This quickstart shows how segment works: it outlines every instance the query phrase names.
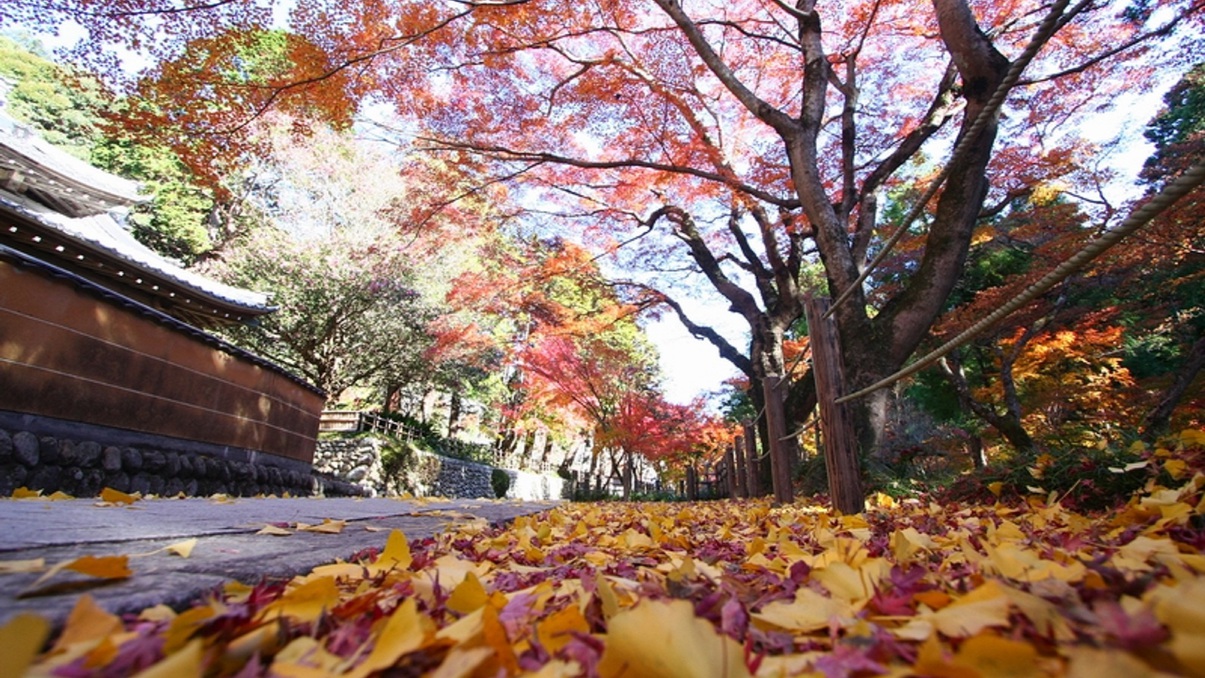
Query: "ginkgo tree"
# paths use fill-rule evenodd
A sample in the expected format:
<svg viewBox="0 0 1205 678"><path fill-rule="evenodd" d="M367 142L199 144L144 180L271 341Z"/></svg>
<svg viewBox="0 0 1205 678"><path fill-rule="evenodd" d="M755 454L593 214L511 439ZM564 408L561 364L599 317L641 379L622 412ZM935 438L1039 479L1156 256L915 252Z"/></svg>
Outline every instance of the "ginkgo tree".
<svg viewBox="0 0 1205 678"><path fill-rule="evenodd" d="M140 80L139 93L154 103L135 121L197 158L230 158L236 151L230 135L268 107L287 106L345 124L362 103L386 100L417 127L421 143L463 163L489 183L519 185L536 210L551 211L609 244L630 243L631 261L648 269L690 269L750 326L750 347L739 351L717 333L691 325L731 360L740 355L755 378L775 382L785 369L780 341L809 293L848 297L835 311L848 389L871 384L902 366L926 336L962 273L976 224L995 205L1041 181L1074 181L1092 150L1075 129L1085 116L1109 104L1119 92L1152 87L1156 71L1199 46L1200 0L1117 3L959 0L867 0L824 7L812 1L746 0L731 1L617 0L580 4L528 0L433 3L402 0L350 3L298 2L288 15L287 67L252 83L236 69L248 32L266 28L273 20L268 9L249 3L217 3L193 9L140 0L101 6L90 0L69 0L52 7L16 0L8 19L43 26L76 18L94 43L130 46L149 53L153 64ZM940 180L940 190L925 193L919 245L890 289L860 277L888 235L910 225L886 220L878 208L886 190L925 176ZM864 453L879 450L891 394L880 390L855 403L855 423ZM810 257L823 262L827 290L800 284L800 264ZM83 46L75 55L120 76L113 52ZM787 415L772 403L765 416L782 424ZM195 107L197 94L221 104Z"/></svg>

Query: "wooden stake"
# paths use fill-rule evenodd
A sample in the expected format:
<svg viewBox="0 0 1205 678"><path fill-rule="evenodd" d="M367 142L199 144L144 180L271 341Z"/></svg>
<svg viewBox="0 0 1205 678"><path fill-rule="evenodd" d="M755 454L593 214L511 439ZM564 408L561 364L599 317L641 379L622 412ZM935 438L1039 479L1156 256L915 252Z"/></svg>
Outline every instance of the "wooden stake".
<svg viewBox="0 0 1205 678"><path fill-rule="evenodd" d="M749 420L744 420L742 424L744 431L748 496L752 498L762 496L763 493L759 482L757 446L757 436L754 423Z"/></svg>
<svg viewBox="0 0 1205 678"><path fill-rule="evenodd" d="M743 434L737 434L734 439L733 452L735 463L734 469L736 492L735 496L739 498L745 498L749 497L747 483L746 454Z"/></svg>
<svg viewBox="0 0 1205 678"><path fill-rule="evenodd" d="M784 402L784 395L782 387L783 379L782 375L765 375L763 379L763 391L765 398L765 411L767 419L773 487L775 498L779 503L786 504L793 501L793 489L791 479L791 469L790 450L794 447L787 442L787 434L783 408Z"/></svg>
<svg viewBox="0 0 1205 678"><path fill-rule="evenodd" d="M829 491L835 508L845 514L854 514L863 511L865 499L860 482L860 470L857 441L851 417L846 406L836 402L843 392L843 369L836 326L833 320L824 316L830 304L828 299L819 299L808 296L805 300L805 313L808 325L820 417L820 427L823 440Z"/></svg>

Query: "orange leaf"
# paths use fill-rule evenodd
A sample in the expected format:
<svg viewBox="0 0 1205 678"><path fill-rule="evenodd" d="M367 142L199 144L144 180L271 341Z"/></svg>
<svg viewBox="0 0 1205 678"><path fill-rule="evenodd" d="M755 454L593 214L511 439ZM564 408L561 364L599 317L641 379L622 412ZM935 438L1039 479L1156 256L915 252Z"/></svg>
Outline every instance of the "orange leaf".
<svg viewBox="0 0 1205 678"><path fill-rule="evenodd" d="M105 487L101 492L100 497L102 501L117 504L131 504L141 499L141 495L134 495L119 491L109 487Z"/></svg>
<svg viewBox="0 0 1205 678"><path fill-rule="evenodd" d="M67 569L98 578L109 579L127 578L132 575L132 571L128 568L128 556L83 556L63 566Z"/></svg>

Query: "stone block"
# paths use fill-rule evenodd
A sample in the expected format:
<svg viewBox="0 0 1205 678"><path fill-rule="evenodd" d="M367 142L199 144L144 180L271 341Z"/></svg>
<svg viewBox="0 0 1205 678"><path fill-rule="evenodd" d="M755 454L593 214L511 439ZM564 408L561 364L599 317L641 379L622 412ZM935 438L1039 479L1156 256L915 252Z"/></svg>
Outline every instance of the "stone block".
<svg viewBox="0 0 1205 678"><path fill-rule="evenodd" d="M39 437L39 445L40 465L55 465L59 463L59 442L55 437L49 436Z"/></svg>
<svg viewBox="0 0 1205 678"><path fill-rule="evenodd" d="M103 448L100 467L107 473L119 472L122 468L122 452L119 448L112 446Z"/></svg>
<svg viewBox="0 0 1205 678"><path fill-rule="evenodd" d="M55 463L64 467L74 467L79 465L79 456L77 452L77 445L73 440L58 440L57 449L57 459Z"/></svg>
<svg viewBox="0 0 1205 678"><path fill-rule="evenodd" d="M26 467L31 468L37 466L40 460L40 446L37 437L31 433L24 431L16 433L12 438L13 442L13 455L15 460Z"/></svg>
<svg viewBox="0 0 1205 678"><path fill-rule="evenodd" d="M166 457L163 452L156 450L148 450L142 453L142 469L151 473L159 473L165 470L167 465Z"/></svg>
<svg viewBox="0 0 1205 678"><path fill-rule="evenodd" d="M82 441L76 447L76 452L78 456L78 465L85 468L93 468L98 465L102 452L102 448L100 444L94 441Z"/></svg>
<svg viewBox="0 0 1205 678"><path fill-rule="evenodd" d="M124 448L122 451L122 468L128 473L135 473L141 470L143 466L142 453L134 448Z"/></svg>

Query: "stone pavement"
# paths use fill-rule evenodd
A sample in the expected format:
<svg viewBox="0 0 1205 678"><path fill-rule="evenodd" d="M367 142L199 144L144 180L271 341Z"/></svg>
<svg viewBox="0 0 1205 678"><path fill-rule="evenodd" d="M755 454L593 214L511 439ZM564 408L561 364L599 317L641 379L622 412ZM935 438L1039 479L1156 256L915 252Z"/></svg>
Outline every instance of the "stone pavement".
<svg viewBox="0 0 1205 678"><path fill-rule="evenodd" d="M223 501L205 498L147 499L123 506L98 506L99 499L76 499L56 501L0 499L0 625L20 611L34 611L61 625L82 592L89 592L101 607L115 614L135 612L162 603L179 609L230 579L253 585L265 577L288 578L368 548L383 548L390 530L399 529L411 540L428 537L456 522L483 519L492 524L551 508L559 502L530 502L457 499L449 500L408 500L379 498L234 498ZM51 594L20 598L42 574L35 572L4 573L4 562L44 558L47 567L87 555L110 556L146 554L194 537L198 540L188 559L164 551L128 559L133 576L92 586L97 580L69 571L60 572L39 587L54 586ZM326 519L348 521L338 535L294 530L296 523L320 524ZM267 524L287 524L290 536L256 535Z"/></svg>

